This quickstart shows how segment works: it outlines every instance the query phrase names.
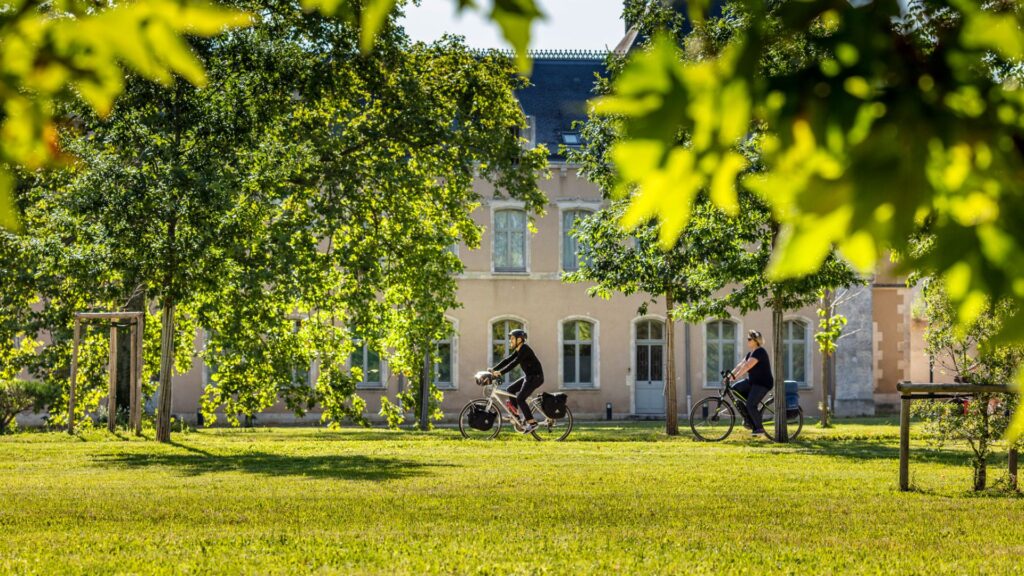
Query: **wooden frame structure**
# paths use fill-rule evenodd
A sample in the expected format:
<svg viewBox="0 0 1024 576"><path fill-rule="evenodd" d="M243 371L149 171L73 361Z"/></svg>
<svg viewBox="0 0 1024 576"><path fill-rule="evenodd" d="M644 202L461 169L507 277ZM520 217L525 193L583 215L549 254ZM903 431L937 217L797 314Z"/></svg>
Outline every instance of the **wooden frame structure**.
<svg viewBox="0 0 1024 576"><path fill-rule="evenodd" d="M1010 392L1007 386L999 385L976 385L960 383L952 384L942 384L902 382L896 385L901 396L900 429L899 486L901 491L909 491L909 454L910 408L912 400L935 399L950 399L958 396L985 393L1006 393ZM1008 470L1011 489L1017 490L1017 468L1018 454L1016 449L1010 449L1008 455Z"/></svg>
<svg viewBox="0 0 1024 576"><path fill-rule="evenodd" d="M92 320L105 320L110 322L110 346L108 366L109 375L108 414L108 430L113 433L116 422L117 356L117 330L119 322L126 321L130 327L130 343L131 341L129 426L137 435L141 434L141 399L142 395L141 382L143 335L145 312L78 312L74 314L73 335L68 413L68 434L74 434L74 417L78 364L78 352L81 335L82 322Z"/></svg>

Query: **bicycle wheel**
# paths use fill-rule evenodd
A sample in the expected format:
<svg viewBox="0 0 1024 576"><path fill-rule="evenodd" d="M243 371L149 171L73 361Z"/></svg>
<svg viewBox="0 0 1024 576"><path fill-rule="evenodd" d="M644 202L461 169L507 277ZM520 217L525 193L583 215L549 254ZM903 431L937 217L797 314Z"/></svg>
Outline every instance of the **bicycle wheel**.
<svg viewBox="0 0 1024 576"><path fill-rule="evenodd" d="M735 424L736 416L735 410L730 403L718 397L710 397L702 400L692 407L689 418L691 430L698 439L705 441L720 441L729 436Z"/></svg>
<svg viewBox="0 0 1024 576"><path fill-rule="evenodd" d="M766 401L761 408L761 415L764 428L769 438L774 442L776 437L775 432L775 423L774 400ZM803 423L803 415L802 408L799 408L796 415L787 418L787 431L789 440L793 440L797 438L802 429Z"/></svg>
<svg viewBox="0 0 1024 576"><path fill-rule="evenodd" d="M565 439L572 431L574 422L571 410L567 406L565 417L554 419L546 416L541 407L541 402L539 398L534 398L529 404L531 411L537 420L538 424L538 428L532 432L533 437L540 441L560 441Z"/></svg>
<svg viewBox="0 0 1024 576"><path fill-rule="evenodd" d="M501 430L502 422L502 417L497 407L493 405L489 399L482 398L482 399L473 400L466 404L462 410L459 417L459 429L464 438L471 439L487 440L495 438ZM492 427L487 430L479 430L469 425L469 417L475 406L490 411L494 416L494 421Z"/></svg>

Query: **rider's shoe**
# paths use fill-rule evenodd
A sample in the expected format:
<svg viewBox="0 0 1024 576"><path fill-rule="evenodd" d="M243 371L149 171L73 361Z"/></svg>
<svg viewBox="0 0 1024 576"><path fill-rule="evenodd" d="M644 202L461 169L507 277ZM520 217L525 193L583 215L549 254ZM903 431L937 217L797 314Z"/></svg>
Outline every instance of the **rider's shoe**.
<svg viewBox="0 0 1024 576"><path fill-rule="evenodd" d="M531 422L526 424L522 431L523 434L528 434L534 431L538 428L539 424L535 422Z"/></svg>
<svg viewBox="0 0 1024 576"><path fill-rule="evenodd" d="M767 436L767 433L765 429L761 428L762 429L754 430L752 431L752 435L756 436L758 435L762 435Z"/></svg>

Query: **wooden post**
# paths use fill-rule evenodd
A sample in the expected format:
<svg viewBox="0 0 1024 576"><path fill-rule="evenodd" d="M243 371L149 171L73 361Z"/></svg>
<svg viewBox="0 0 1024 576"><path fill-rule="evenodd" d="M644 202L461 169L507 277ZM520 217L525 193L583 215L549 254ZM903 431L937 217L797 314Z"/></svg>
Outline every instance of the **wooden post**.
<svg viewBox="0 0 1024 576"><path fill-rule="evenodd" d="M1016 448L1010 448L1008 456L1008 468L1010 489L1016 491L1018 488L1018 473L1017 475L1018 467L1018 452Z"/></svg>
<svg viewBox="0 0 1024 576"><path fill-rule="evenodd" d="M117 407L116 402L117 380L117 329L116 322L112 322L110 328L110 338L108 371L109 391L107 404L108 420L108 432L115 432L116 424Z"/></svg>
<svg viewBox="0 0 1024 576"><path fill-rule="evenodd" d="M68 410L68 433L73 435L74 429L75 390L76 386L78 355L78 350L80 335L80 320L76 314L73 321L73 344L70 373L70 380Z"/></svg>
<svg viewBox="0 0 1024 576"><path fill-rule="evenodd" d="M144 339L144 328L145 318L144 313L140 313L136 321L136 350L134 354L136 356L135 371L135 379L136 403L134 411L135 415L135 434L140 436L142 432L141 419L143 398L142 385Z"/></svg>
<svg viewBox="0 0 1024 576"><path fill-rule="evenodd" d="M432 380L432 374L431 353L428 347L424 357L424 361L421 379L420 402L419 429L425 431L429 430L429 409L430 387Z"/></svg>
<svg viewBox="0 0 1024 576"><path fill-rule="evenodd" d="M904 394L901 398L900 427L900 451L899 474L899 484L901 492L909 490L909 456L910 406L912 399Z"/></svg>
<svg viewBox="0 0 1024 576"><path fill-rule="evenodd" d="M137 388L138 378L137 368L138 362L137 356L138 352L138 340L137 342L138 323L136 319L132 319L130 323L130 357L129 366L130 374L129 378L130 390L129 417L129 428L137 433L136 428L136 410L139 400L139 396Z"/></svg>

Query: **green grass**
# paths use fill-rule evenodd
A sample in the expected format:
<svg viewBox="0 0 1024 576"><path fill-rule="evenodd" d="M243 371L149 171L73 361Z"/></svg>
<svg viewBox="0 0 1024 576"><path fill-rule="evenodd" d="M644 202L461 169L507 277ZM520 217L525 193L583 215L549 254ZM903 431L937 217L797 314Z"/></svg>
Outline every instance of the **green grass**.
<svg viewBox="0 0 1024 576"><path fill-rule="evenodd" d="M845 422L827 431L808 426L801 441L782 447L739 433L720 445L662 436L658 422L580 426L570 442L541 444L505 433L496 442L463 442L452 429L429 433L309 429L208 430L177 435L170 446L93 431L73 438L59 433L29 433L0 438L0 573L96 573L551 574L784 573L805 574L926 573L991 574L1016 572L1024 552L1024 499L995 489L980 497L969 494L970 474L963 450L932 451L915 442L911 470L915 492L897 491L897 428L890 419ZM999 461L989 470L992 480L1006 475Z"/></svg>

